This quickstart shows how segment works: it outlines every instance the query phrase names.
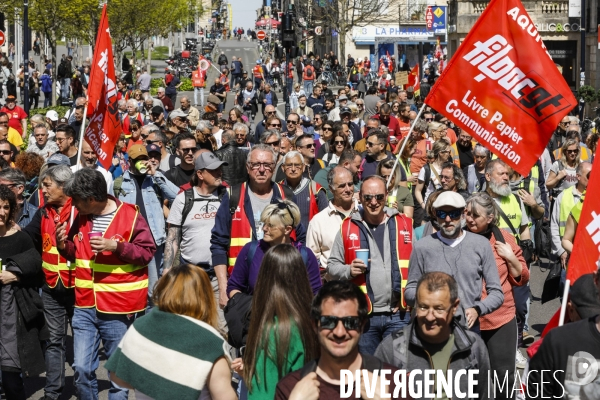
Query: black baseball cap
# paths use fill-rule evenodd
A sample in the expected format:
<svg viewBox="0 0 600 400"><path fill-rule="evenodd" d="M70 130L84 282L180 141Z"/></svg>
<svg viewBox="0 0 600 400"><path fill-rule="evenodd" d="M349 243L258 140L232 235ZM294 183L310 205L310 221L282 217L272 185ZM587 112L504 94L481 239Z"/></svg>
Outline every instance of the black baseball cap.
<svg viewBox="0 0 600 400"><path fill-rule="evenodd" d="M570 290L570 299L582 319L586 319L600 314L600 300L597 289L594 283L594 273L589 273L579 277L572 286Z"/></svg>

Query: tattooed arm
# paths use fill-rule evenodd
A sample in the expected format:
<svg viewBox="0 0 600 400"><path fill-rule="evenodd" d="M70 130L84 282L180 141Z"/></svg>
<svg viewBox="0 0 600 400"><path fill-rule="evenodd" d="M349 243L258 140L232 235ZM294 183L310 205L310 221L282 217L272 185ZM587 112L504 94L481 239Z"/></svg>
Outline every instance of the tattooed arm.
<svg viewBox="0 0 600 400"><path fill-rule="evenodd" d="M173 265L175 257L180 247L182 236L182 230L181 226L175 225L169 225L167 235L165 246L164 259L164 273L168 272L168 271Z"/></svg>

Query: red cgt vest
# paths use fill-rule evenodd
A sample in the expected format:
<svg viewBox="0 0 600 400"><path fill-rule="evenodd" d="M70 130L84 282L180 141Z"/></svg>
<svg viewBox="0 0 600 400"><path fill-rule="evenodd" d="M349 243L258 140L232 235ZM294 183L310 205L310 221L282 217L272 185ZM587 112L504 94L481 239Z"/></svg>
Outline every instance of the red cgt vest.
<svg viewBox="0 0 600 400"><path fill-rule="evenodd" d="M245 198L247 185L244 181L241 185L238 205L235 212L232 216L231 233L228 262L228 271L231 276L237 257L244 245L252 241L252 229L247 215L245 211ZM275 183L272 190L278 189L282 200L285 200L285 195L282 185ZM231 188L229 188L229 195L231 199Z"/></svg>
<svg viewBox="0 0 600 400"><path fill-rule="evenodd" d="M407 306L404 297L404 291L407 283L408 275L408 267L410 256L412 249L412 220L401 213L391 217L396 219L396 253L398 256L397 262L399 269L401 280L400 290L401 296L399 308L406 309ZM350 216L342 221L341 230L345 252L345 264L351 264L356 257L356 250L361 249L361 231L358 225L352 221ZM366 274L361 274L351 280L365 293L368 305L369 315L372 311L372 302L368 295L366 279Z"/></svg>
<svg viewBox="0 0 600 400"><path fill-rule="evenodd" d="M88 233L92 231L93 222L86 216L80 215L80 231L74 238L76 249L76 276L75 283L76 307L83 308L89 308L96 307L97 311L110 314L127 314L142 311L146 308L148 285L148 270L147 266L127 264L111 252L93 253L89 242ZM138 206L126 203L118 203L118 208L103 237L122 242L130 242L139 213Z"/></svg>
<svg viewBox="0 0 600 400"><path fill-rule="evenodd" d="M56 225L65 222L69 222L71 209L71 199L69 198L63 207L59 215L52 206L48 205L43 206L45 212L41 213L42 217L41 222L42 250L42 266L46 281L50 288L55 288L60 278L65 288L73 288L75 285L75 264L68 263L66 259L60 255L56 246ZM39 202L43 204L43 195Z"/></svg>

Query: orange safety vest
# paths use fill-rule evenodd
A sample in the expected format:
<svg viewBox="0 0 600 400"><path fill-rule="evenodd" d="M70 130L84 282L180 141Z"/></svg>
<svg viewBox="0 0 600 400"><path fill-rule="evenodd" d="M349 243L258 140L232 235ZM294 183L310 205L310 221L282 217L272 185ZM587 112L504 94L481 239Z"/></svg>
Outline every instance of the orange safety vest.
<svg viewBox="0 0 600 400"><path fill-rule="evenodd" d="M401 283L400 284L400 293L401 297L398 307L402 309L406 309L407 305L404 297L404 293L408 278L408 270L410 255L412 251L412 219L402 214L397 214L393 217L396 221L396 253L398 257L397 262L399 269ZM351 217L344 219L341 225L341 232L344 244L345 258L345 264L351 264L356 257L356 250L361 249L361 231L359 227L356 223L352 222ZM367 301L369 315L372 311L372 301L369 296L366 279L366 274L362 274L352 279L352 280L365 294Z"/></svg>
<svg viewBox="0 0 600 400"><path fill-rule="evenodd" d="M199 69L196 69L196 70L192 72L192 81L193 87L205 87L205 72Z"/></svg>
<svg viewBox="0 0 600 400"><path fill-rule="evenodd" d="M146 308L148 287L148 269L147 265L140 266L126 263L109 251L93 254L87 234L92 231L93 221L86 216L80 215L80 226L79 232L73 239L76 249L75 306L79 308L89 308L96 307L97 311L110 314L128 314L142 311ZM132 204L118 202L116 212L103 237L122 242L130 242L139 213L138 207Z"/></svg>
<svg viewBox="0 0 600 400"><path fill-rule="evenodd" d="M260 65L256 65L253 69L253 73L254 77L258 79L262 79L262 68Z"/></svg>
<svg viewBox="0 0 600 400"><path fill-rule="evenodd" d="M42 267L46 280L47 285L51 288L55 288L60 278L65 288L73 288L75 285L75 264L68 263L66 259L60 255L56 246L56 240L55 236L56 230L56 225L65 222L69 223L71 208L71 199L69 198L63 207L60 214L50 205L43 206L41 224L42 250ZM70 228L67 224L67 230ZM43 196L41 201L43 203Z"/></svg>
<svg viewBox="0 0 600 400"><path fill-rule="evenodd" d="M239 202L234 214L232 215L231 234L228 261L228 272L231 275L238 255L244 246L246 244L253 240L253 236L252 229L247 215L245 211L245 200L247 184L245 182L241 184ZM282 185L277 183L273 186L273 190L278 189L282 200L285 200L285 193ZM228 188L229 198L231 198L231 192L232 188ZM294 232L292 232L292 237L294 237Z"/></svg>

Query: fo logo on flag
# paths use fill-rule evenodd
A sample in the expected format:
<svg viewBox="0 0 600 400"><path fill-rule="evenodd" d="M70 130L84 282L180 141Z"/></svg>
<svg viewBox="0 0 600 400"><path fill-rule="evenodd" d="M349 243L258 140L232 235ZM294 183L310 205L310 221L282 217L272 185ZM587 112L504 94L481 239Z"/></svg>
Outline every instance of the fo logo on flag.
<svg viewBox="0 0 600 400"><path fill-rule="evenodd" d="M526 176L543 151L559 122L577 103L570 89L549 55L533 23L519 0L492 0L457 51L425 100L427 104L444 114L457 125L475 138L522 175Z"/></svg>

